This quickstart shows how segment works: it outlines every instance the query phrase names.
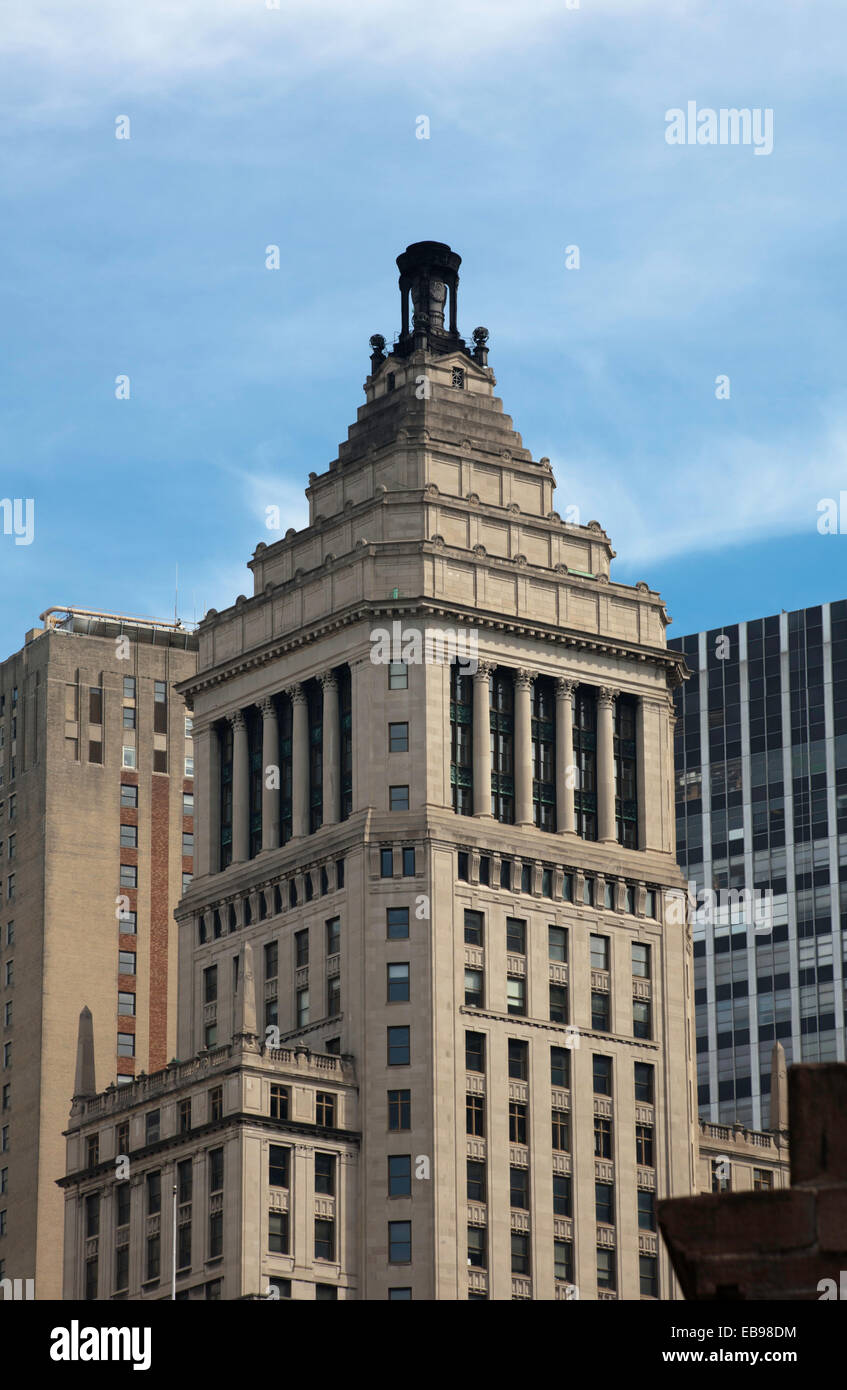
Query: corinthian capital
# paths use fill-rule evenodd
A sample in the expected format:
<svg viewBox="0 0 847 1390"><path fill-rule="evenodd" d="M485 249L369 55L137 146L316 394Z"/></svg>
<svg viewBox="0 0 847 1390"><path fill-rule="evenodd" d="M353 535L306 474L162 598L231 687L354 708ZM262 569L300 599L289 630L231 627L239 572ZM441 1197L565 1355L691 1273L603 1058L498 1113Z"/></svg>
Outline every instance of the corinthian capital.
<svg viewBox="0 0 847 1390"><path fill-rule="evenodd" d="M233 731L240 731L246 728L244 715L243 711L239 709L231 713L226 716L232 726Z"/></svg>
<svg viewBox="0 0 847 1390"><path fill-rule="evenodd" d="M286 692L290 698L293 705L305 703L306 699L306 695L302 685L298 682L288 687Z"/></svg>
<svg viewBox="0 0 847 1390"><path fill-rule="evenodd" d="M612 687L601 687L598 692L598 701L600 705L611 708L620 694L620 690Z"/></svg>
<svg viewBox="0 0 847 1390"><path fill-rule="evenodd" d="M333 671L322 673L319 677L320 682L325 692L332 690L337 690L338 686L337 677Z"/></svg>
<svg viewBox="0 0 847 1390"><path fill-rule="evenodd" d="M476 681L488 681L490 678L495 668L494 663L481 661L477 663L473 678Z"/></svg>
<svg viewBox="0 0 847 1390"><path fill-rule="evenodd" d="M556 678L556 695L571 700L578 685L578 680L570 678Z"/></svg>
<svg viewBox="0 0 847 1390"><path fill-rule="evenodd" d="M515 688L521 690L530 691L534 677L534 673L528 670L522 669L517 669L514 674L514 680Z"/></svg>
<svg viewBox="0 0 847 1390"><path fill-rule="evenodd" d="M268 719L276 716L276 707L272 697L265 697L257 703L261 711L263 719Z"/></svg>

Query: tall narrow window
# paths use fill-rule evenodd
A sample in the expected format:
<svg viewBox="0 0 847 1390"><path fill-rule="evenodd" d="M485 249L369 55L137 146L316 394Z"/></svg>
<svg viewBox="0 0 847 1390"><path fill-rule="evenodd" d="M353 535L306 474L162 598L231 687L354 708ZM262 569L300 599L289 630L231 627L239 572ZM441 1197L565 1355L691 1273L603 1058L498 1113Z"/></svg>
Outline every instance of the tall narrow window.
<svg viewBox="0 0 847 1390"><path fill-rule="evenodd" d="M638 848L636 733L636 699L621 695L615 702L614 748L616 836L620 844L633 849Z"/></svg>
<svg viewBox="0 0 847 1390"><path fill-rule="evenodd" d="M222 870L232 863L233 772L233 732L231 724L227 721L220 730L221 779L220 792L220 866Z"/></svg>
<svg viewBox="0 0 847 1390"><path fill-rule="evenodd" d="M492 813L497 820L510 824L514 823L514 698L513 677L510 671L499 670L494 673L491 683L490 724L492 775L491 806Z"/></svg>
<svg viewBox="0 0 847 1390"><path fill-rule="evenodd" d="M340 732L339 748L340 766L340 819L345 820L351 815L353 790L352 775L353 760L352 753L352 704L351 673L349 667L343 665L337 673Z"/></svg>
<svg viewBox="0 0 847 1390"><path fill-rule="evenodd" d="M287 843L292 837L292 704L289 695L283 695L278 702L279 765L280 771L280 798L281 844Z"/></svg>
<svg viewBox="0 0 847 1390"><path fill-rule="evenodd" d="M167 733L167 683L163 681L154 681L154 733Z"/></svg>
<svg viewBox="0 0 847 1390"><path fill-rule="evenodd" d="M323 706L322 689L319 682L311 681L306 684L308 707L310 796L310 833L318 830L322 826L323 804Z"/></svg>
<svg viewBox="0 0 847 1390"><path fill-rule="evenodd" d="M592 687L579 686L574 694L574 725L573 729L574 759L577 770L577 782L574 795L577 833L586 840L597 840L596 753L596 693Z"/></svg>
<svg viewBox="0 0 847 1390"><path fill-rule="evenodd" d="M250 830L249 853L251 858L256 856L262 849L262 838L263 742L263 717L260 710L254 704L246 713L249 761L249 826Z"/></svg>
<svg viewBox="0 0 847 1390"><path fill-rule="evenodd" d="M531 730L532 734L533 808L534 823L543 831L556 831L555 780L555 698L552 678L538 677L533 681Z"/></svg>
<svg viewBox="0 0 847 1390"><path fill-rule="evenodd" d="M451 764L452 808L458 814L469 815L473 814L473 682L472 677L464 673L458 663L452 663L450 674Z"/></svg>

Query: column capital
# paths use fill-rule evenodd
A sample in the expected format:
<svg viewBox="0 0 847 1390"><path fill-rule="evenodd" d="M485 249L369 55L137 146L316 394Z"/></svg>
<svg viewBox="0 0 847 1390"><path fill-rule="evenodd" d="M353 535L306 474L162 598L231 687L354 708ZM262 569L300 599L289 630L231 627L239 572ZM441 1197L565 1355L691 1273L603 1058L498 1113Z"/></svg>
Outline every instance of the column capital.
<svg viewBox="0 0 847 1390"><path fill-rule="evenodd" d="M318 678L324 690L328 690L337 689L338 684L336 675L334 671L329 671L320 675Z"/></svg>
<svg viewBox="0 0 847 1390"><path fill-rule="evenodd" d="M473 675L474 681L488 681L495 668L494 663L482 661L479 661Z"/></svg>
<svg viewBox="0 0 847 1390"><path fill-rule="evenodd" d="M240 730L246 728L246 723L243 711L239 709L226 715L227 719L232 726L233 730Z"/></svg>
<svg viewBox="0 0 847 1390"><path fill-rule="evenodd" d="M568 699L572 699L575 691L579 683L575 678L565 677L556 678L556 696Z"/></svg>
<svg viewBox="0 0 847 1390"><path fill-rule="evenodd" d="M267 719L272 717L276 717L276 707L272 697L266 697L257 702L262 715L263 719Z"/></svg>
<svg viewBox="0 0 847 1390"><path fill-rule="evenodd" d="M611 707L614 703L621 693L619 689L611 687L601 687L598 691L598 703L602 706Z"/></svg>
<svg viewBox="0 0 847 1390"><path fill-rule="evenodd" d="M288 687L285 692L289 697L294 705L301 704L306 702L306 694L301 683L295 683Z"/></svg>
<svg viewBox="0 0 847 1390"><path fill-rule="evenodd" d="M535 676L535 673L525 669L516 669L514 673L514 679L516 688L526 690L530 689Z"/></svg>

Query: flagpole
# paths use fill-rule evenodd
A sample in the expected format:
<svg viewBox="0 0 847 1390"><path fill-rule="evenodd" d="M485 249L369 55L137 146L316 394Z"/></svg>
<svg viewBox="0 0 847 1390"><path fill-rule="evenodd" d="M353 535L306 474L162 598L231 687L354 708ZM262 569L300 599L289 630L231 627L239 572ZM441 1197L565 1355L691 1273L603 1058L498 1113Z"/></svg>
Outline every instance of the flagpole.
<svg viewBox="0 0 847 1390"><path fill-rule="evenodd" d="M171 1298L175 1301L176 1295L176 1270L177 1248L177 1186L175 1182L173 1186L173 1221L172 1244L172 1287Z"/></svg>

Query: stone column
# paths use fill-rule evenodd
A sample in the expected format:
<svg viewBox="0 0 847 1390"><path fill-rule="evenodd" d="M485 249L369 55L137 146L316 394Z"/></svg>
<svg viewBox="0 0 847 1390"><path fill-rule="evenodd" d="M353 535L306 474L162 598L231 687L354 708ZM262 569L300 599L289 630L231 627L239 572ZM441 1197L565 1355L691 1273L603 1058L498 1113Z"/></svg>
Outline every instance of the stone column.
<svg viewBox="0 0 847 1390"><path fill-rule="evenodd" d="M300 684L294 684L289 691L292 703L292 838L308 835L310 822L309 747L308 705L305 692Z"/></svg>
<svg viewBox="0 0 847 1390"><path fill-rule="evenodd" d="M620 691L605 687L598 690L597 703L597 795L598 817L598 841L606 843L616 843L614 755L614 702Z"/></svg>
<svg viewBox="0 0 847 1390"><path fill-rule="evenodd" d="M194 730L195 784L195 796L194 818L197 875L202 876L217 872L219 868L220 836L220 749L218 731L213 725Z"/></svg>
<svg viewBox="0 0 847 1390"><path fill-rule="evenodd" d="M520 826L533 825L532 779L531 696L532 674L525 670L517 670L514 676L514 740L513 744L515 803L515 823Z"/></svg>
<svg viewBox="0 0 847 1390"><path fill-rule="evenodd" d="M274 700L269 697L260 702L263 724L262 751L262 851L278 848L280 843L280 782L278 718Z"/></svg>
<svg viewBox="0 0 847 1390"><path fill-rule="evenodd" d="M490 723L490 678L493 667L489 664L479 663L473 677L473 815L491 817L491 746Z"/></svg>
<svg viewBox="0 0 847 1390"><path fill-rule="evenodd" d="M576 782L576 773L574 763L573 718L574 694L578 682L567 678L561 678L556 680L556 783L557 829L560 834L576 834L574 791Z"/></svg>
<svg viewBox="0 0 847 1390"><path fill-rule="evenodd" d="M322 825L337 823L340 817L340 740L338 686L334 673L330 672L321 677L323 692L323 783L322 788L323 810Z"/></svg>
<svg viewBox="0 0 847 1390"><path fill-rule="evenodd" d="M245 862L249 857L249 754L247 728L243 713L240 709L229 717L233 730L233 760L232 779L233 795L232 858L233 862Z"/></svg>

